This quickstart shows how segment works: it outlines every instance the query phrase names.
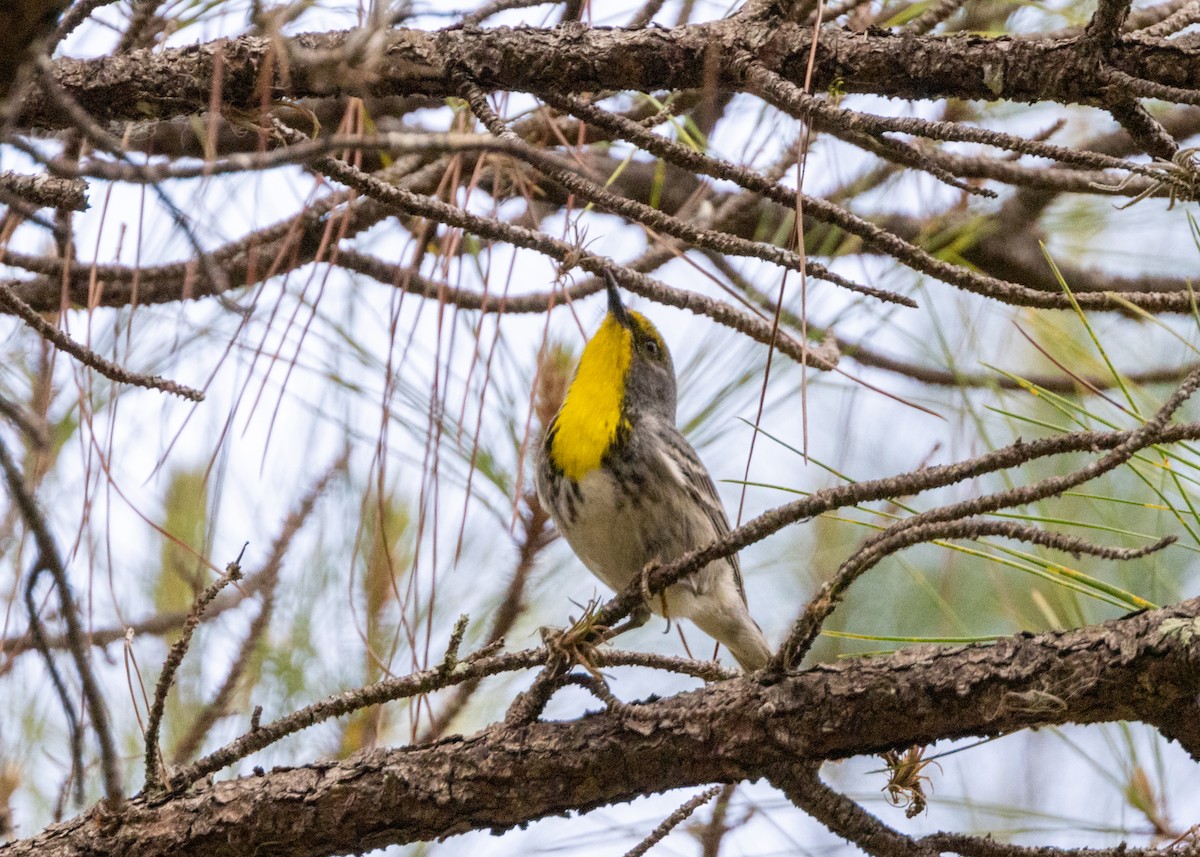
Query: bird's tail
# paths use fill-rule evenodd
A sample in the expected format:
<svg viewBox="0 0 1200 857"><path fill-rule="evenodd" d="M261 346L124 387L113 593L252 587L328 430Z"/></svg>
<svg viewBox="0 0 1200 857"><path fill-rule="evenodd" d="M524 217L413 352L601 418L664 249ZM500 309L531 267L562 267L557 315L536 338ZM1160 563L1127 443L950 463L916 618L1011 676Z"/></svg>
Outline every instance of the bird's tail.
<svg viewBox="0 0 1200 857"><path fill-rule="evenodd" d="M772 656L772 652L760 628L749 615L748 611L743 610L739 614L715 613L692 615L692 620L700 629L728 648L743 670L748 673L759 670L766 666Z"/></svg>

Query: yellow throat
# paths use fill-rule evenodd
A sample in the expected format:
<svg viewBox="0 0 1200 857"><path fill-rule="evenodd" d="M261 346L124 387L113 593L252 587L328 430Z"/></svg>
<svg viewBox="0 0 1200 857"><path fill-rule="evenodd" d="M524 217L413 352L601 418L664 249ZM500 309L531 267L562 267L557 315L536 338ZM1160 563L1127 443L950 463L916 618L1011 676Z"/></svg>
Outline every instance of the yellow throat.
<svg viewBox="0 0 1200 857"><path fill-rule="evenodd" d="M554 423L549 455L552 462L568 478L577 481L599 467L605 454L616 439L622 427L622 402L633 350L632 333L609 311L600 327L584 348L577 371ZM630 311L629 316L641 319L639 315Z"/></svg>

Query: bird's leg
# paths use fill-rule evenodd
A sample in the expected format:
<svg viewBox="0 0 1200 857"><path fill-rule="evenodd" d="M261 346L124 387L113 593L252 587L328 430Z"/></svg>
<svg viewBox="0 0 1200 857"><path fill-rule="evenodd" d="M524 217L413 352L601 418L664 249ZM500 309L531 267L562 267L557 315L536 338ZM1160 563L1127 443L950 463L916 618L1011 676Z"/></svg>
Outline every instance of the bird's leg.
<svg viewBox="0 0 1200 857"><path fill-rule="evenodd" d="M633 609L625 620L605 631L603 637L607 641L621 634L642 626L648 621L651 615L651 610L646 602L641 602Z"/></svg>
<svg viewBox="0 0 1200 857"><path fill-rule="evenodd" d="M661 564L657 560L652 560L644 566L639 575L639 582L644 599L635 607L631 611L625 621L609 629L604 636L605 640L609 640L622 633L643 626L649 619L651 615L651 610L649 606L653 597L649 588L649 577ZM670 626L670 618L666 611L665 596L659 596L663 598L664 615L668 620L668 631Z"/></svg>

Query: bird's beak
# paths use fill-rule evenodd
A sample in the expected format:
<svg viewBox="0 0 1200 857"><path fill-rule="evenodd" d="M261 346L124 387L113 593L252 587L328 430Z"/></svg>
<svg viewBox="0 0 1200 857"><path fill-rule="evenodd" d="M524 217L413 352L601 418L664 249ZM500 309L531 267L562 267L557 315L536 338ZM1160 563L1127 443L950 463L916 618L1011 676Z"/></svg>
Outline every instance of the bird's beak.
<svg viewBox="0 0 1200 857"><path fill-rule="evenodd" d="M627 329L631 327L631 320L622 302L617 281L609 270L605 269L603 273L607 287L609 313L616 319L619 324Z"/></svg>

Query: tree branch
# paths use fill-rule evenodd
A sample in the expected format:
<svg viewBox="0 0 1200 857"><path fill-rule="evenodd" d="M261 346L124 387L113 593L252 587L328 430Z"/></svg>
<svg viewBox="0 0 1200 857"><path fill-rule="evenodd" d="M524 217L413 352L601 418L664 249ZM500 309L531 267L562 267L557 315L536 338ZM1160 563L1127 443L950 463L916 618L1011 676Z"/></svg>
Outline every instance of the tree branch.
<svg viewBox="0 0 1200 857"><path fill-rule="evenodd" d="M400 29L378 35L382 43L368 74L346 74L345 65L363 66L362 31L308 34L280 41L253 35L158 52L142 51L87 60L61 59L56 63L57 81L100 121L140 121L151 111L161 119L205 110L215 87L229 104L257 108L265 90L273 99L321 96L332 94L455 96L455 69L461 69L483 89L547 93L704 88L707 52L750 52L768 69L794 82L804 82L809 63L812 28L792 24L734 18L667 29L620 30L571 24L554 28L449 29L434 32ZM1110 80L1076 37L987 38L976 35L945 37L825 28L820 31L812 74L813 90L825 89L837 80L844 91L904 98L949 98L1074 103L1103 102ZM1116 43L1105 67L1161 87L1184 89L1200 86L1200 49L1167 42ZM18 126L33 129L62 129L64 118L43 90L29 94L17 119ZM741 82L722 66L718 88L739 89ZM286 51L289 63L271 63L272 53Z"/></svg>
<svg viewBox="0 0 1200 857"><path fill-rule="evenodd" d="M743 677L641 705L628 705L568 722L535 722L517 729L491 728L468 738L457 737L422 746L385 750L201 786L160 803L138 798L119 816L77 818L0 849L2 857L65 857L112 852L134 857L289 853L295 857L314 857L448 836L470 830L504 830L546 816L589 809L668 789L777 776L781 765L810 763L955 738L999 735L1038 726L1135 720L1155 725L1200 760L1200 719L1195 696L1195 675L1200 666L1200 598L1069 632L1006 638L992 645L953 647L915 646L893 655L818 666L768 686Z"/></svg>

